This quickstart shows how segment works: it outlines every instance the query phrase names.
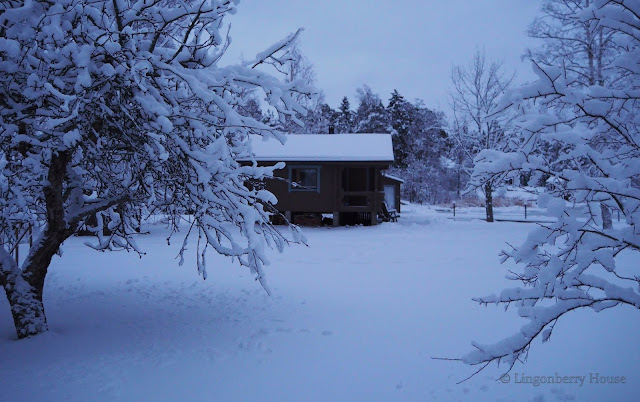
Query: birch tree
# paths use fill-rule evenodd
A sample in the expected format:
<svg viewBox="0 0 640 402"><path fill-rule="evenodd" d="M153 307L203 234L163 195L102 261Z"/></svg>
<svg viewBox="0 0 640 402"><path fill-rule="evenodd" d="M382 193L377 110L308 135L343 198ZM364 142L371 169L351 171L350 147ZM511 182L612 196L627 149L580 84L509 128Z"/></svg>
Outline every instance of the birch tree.
<svg viewBox="0 0 640 402"><path fill-rule="evenodd" d="M452 84L450 97L453 114L453 127L451 134L468 160L473 160L481 150L494 150L505 151L510 147L509 116L506 110L498 110L500 100L511 84L514 77L505 74L502 63L488 60L483 52L478 50L474 56L472 62L466 66L455 66L451 72ZM499 181L497 176L483 182L482 188L485 197L486 222L494 222L492 192Z"/></svg>
<svg viewBox="0 0 640 402"><path fill-rule="evenodd" d="M567 85L580 87L598 85L603 86L608 84L604 81L618 79L617 74L613 73L611 64L617 52L616 47L616 41L617 31L610 29L605 26L576 18L575 15L584 12L593 4L593 0L546 0L541 9L542 15L535 19L529 30L529 35L534 38L542 40L544 44L532 52L536 60L543 64L561 66L571 73L572 81ZM600 206L603 218L603 225L609 229L612 225L611 212L603 202ZM559 146L557 142L545 144L552 151L548 158L555 159L561 153L565 153L567 149Z"/></svg>

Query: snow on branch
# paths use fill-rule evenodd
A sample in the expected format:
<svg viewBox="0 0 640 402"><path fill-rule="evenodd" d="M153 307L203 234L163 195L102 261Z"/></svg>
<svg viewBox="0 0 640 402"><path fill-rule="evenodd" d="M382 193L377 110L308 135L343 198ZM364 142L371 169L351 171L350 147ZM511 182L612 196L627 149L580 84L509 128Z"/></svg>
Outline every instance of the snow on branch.
<svg viewBox="0 0 640 402"><path fill-rule="evenodd" d="M519 315L529 321L517 333L493 344L473 343L473 350L461 359L464 363L483 367L492 362L507 364L507 372L519 361L524 361L534 340L548 341L558 320L576 310L587 308L597 312L624 304L640 310L640 273L638 267L619 264L620 256L640 256L640 102L638 92L640 85L640 9L635 2L597 0L577 9L565 9L566 3L549 0L545 10L557 18L562 14L566 33L573 35L594 35L588 46L600 46L580 51L582 55L597 54L601 59L581 59L574 47L576 43L556 37L552 25L534 24L537 35L546 32L547 46L533 55L532 65L538 77L536 82L508 92L502 100L502 105L511 105L520 112L514 121L520 132L519 147L511 151L485 150L477 156L472 182L481 183L500 175L516 173L530 177L529 184L547 187L537 201L555 220L532 231L525 242L502 252L503 262L511 260L521 268L506 277L522 284L518 287L504 290L500 294L473 299L478 303L515 307ZM619 216L619 222L613 222L612 213ZM564 57L571 48L573 58Z"/></svg>
<svg viewBox="0 0 640 402"><path fill-rule="evenodd" d="M145 217L155 213L169 216L176 232L182 215L189 214L202 241L198 250L198 271L205 277L204 251L210 248L233 258L249 268L264 285L262 267L268 263L264 246L282 249L288 242L304 240L292 225L293 235L283 233L269 223L274 197L255 184L273 175L273 167L246 166L238 160L251 160L250 135L283 137L274 129L239 111L241 96L247 89L262 89L270 105L283 116L302 110L295 99L313 92L300 82L285 82L263 70L244 65L217 65L229 42L223 19L226 14L235 12L235 0L190 0L88 1L64 0L5 3L0 11L0 58L0 240L6 252L16 243L14 225L32 225L41 235L23 271L33 273L33 287L40 293L48 264L66 238L82 229L97 236L97 250L138 250L134 240ZM261 53L255 63L270 67L285 56L300 30Z"/></svg>

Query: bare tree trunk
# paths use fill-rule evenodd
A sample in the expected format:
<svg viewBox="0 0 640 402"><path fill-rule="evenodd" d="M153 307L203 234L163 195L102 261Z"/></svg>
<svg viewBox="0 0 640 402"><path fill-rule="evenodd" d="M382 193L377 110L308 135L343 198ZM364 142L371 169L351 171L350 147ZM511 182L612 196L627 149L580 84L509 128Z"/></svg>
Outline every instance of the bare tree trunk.
<svg viewBox="0 0 640 402"><path fill-rule="evenodd" d="M489 180L485 185L484 189L485 191L485 201L486 217L486 221L489 222L494 222L493 202L492 193L492 184Z"/></svg>
<svg viewBox="0 0 640 402"><path fill-rule="evenodd" d="M39 334L48 330L47 322L43 302L43 293L46 275L52 258L58 251L63 242L74 232L69 230L54 232L46 229L32 248L21 270L16 267L18 273L9 281L10 285L4 287L9 301L16 330L19 339Z"/></svg>
<svg viewBox="0 0 640 402"><path fill-rule="evenodd" d="M612 229L612 217L611 212L608 206L607 207L604 203L600 203L601 212L603 229L605 230L608 229Z"/></svg>
<svg viewBox="0 0 640 402"><path fill-rule="evenodd" d="M457 171L456 184L456 200L458 200L460 199L461 191L461 170L460 168L461 162L460 160Z"/></svg>
<svg viewBox="0 0 640 402"><path fill-rule="evenodd" d="M35 289L24 280L21 275L16 275L8 281L8 286L4 287L10 306L15 327L18 338L21 339L47 331L48 329L42 298L42 293L43 289Z"/></svg>
<svg viewBox="0 0 640 402"><path fill-rule="evenodd" d="M60 246L75 230L74 225L65 221L63 193L63 182L70 159L70 154L62 152L51 157L48 175L48 184L43 189L45 196L47 215L47 225L31 248L22 268L18 268L18 262L9 255L5 249L0 249L0 282L4 288L10 305L18 338L21 339L44 332L48 330L43 302L43 291L46 274L53 255L58 252Z"/></svg>
<svg viewBox="0 0 640 402"><path fill-rule="evenodd" d="M0 247L0 282L6 293L11 309L18 338L24 338L44 332L48 329L43 302L43 292L45 280L52 258L58 251L63 242L77 231L78 226L84 218L102 210L129 200L126 194L110 200L94 204L91 208L85 208L82 214L78 214L71 217L65 215L64 182L71 159L71 154L67 152L59 152L51 157L47 179L47 185L43 187L47 222L45 227L37 237L20 269L17 262L5 248Z"/></svg>

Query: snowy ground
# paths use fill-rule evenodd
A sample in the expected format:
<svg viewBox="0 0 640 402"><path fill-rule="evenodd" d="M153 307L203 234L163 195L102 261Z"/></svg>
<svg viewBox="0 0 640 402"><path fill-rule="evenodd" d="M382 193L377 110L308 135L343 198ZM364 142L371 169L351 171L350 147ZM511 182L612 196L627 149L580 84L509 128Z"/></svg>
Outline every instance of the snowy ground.
<svg viewBox="0 0 640 402"><path fill-rule="evenodd" d="M498 292L507 282L503 276L508 266L498 264L498 253L506 241L519 243L533 224L499 222L491 225L474 219L449 219L452 215L425 207L405 206L399 222L367 227L305 229L311 247L293 246L281 255L275 253L267 273L273 295L269 298L247 271L218 256L209 265L209 278L202 282L189 259L182 268L175 262L176 247L166 247L164 228L156 227L138 242L149 254L142 259L127 253L99 254L82 245L83 240L75 237L64 246L64 257L55 259L48 278L45 297L51 332L31 339L16 341L5 296L0 297L0 388L3 401L42 400L163 400L378 401L587 400L635 401L640 397L640 322L637 311L622 307L597 314L584 310L559 322L549 344L534 343L528 363L514 368L509 384L496 380L501 372L493 366L460 385L455 383L472 373L472 368L454 362L438 361L430 357L457 357L469 350L472 339L485 344L515 331L521 321L512 311L475 306L470 297ZM516 383L524 376L557 376L586 376L585 384L539 385ZM590 384L590 373L626 377L626 384ZM637 256L620 263L638 266Z"/></svg>

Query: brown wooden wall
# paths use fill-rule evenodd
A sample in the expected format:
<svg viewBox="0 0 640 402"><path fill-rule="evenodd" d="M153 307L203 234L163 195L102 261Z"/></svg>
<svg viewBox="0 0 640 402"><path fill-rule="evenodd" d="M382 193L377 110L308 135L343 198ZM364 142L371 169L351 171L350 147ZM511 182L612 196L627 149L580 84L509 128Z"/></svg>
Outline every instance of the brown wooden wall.
<svg viewBox="0 0 640 402"><path fill-rule="evenodd" d="M330 213L338 211L354 210L342 205L343 194L342 187L342 169L350 167L365 168L374 168L376 173L375 184L377 193L383 191L381 171L389 166L385 163L377 163L335 162L331 163L307 162L287 162L287 167L274 172L275 176L285 180L268 180L265 187L274 194L278 200L276 207L279 211ZM312 191L289 191L289 170L290 166L320 166L320 192ZM378 212L379 206L383 199L383 195L376 194L374 202L370 205L374 212Z"/></svg>
<svg viewBox="0 0 640 402"><path fill-rule="evenodd" d="M267 183L267 189L273 193L278 199L276 206L279 211L314 212L329 213L333 211L336 195L336 167L322 165L320 171L320 192L310 191L289 191L289 166L319 166L315 163L287 163L286 168L274 171L275 176L284 180L269 180Z"/></svg>

